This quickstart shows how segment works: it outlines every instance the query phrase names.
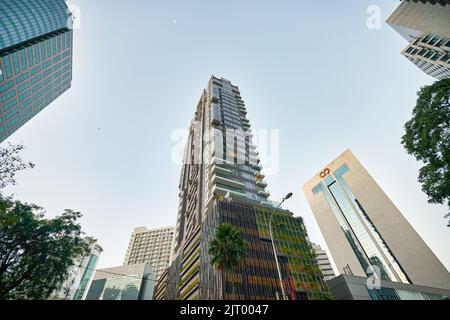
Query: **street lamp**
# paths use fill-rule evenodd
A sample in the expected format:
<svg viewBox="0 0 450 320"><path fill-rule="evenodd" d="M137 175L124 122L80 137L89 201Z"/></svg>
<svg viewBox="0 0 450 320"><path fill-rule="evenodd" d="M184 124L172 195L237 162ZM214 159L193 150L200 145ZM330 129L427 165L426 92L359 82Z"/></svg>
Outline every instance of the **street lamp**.
<svg viewBox="0 0 450 320"><path fill-rule="evenodd" d="M293 193L288 193L282 200L276 208L272 210L269 222L269 231L271 239L273 251L274 253L276 263L279 279L281 288L282 298L284 300L286 300L286 296L283 283L281 271L275 246L272 229L272 223L274 212L281 207L281 206L284 202L292 197Z"/></svg>

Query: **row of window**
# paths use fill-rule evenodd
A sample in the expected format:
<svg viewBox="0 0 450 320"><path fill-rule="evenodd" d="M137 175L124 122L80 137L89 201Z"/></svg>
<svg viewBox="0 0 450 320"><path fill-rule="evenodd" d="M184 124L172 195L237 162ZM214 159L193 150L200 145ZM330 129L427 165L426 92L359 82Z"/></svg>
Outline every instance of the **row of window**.
<svg viewBox="0 0 450 320"><path fill-rule="evenodd" d="M63 81L68 81L71 77L71 66L67 64L63 69L64 74L61 78L62 73L60 69L62 65L58 64L53 67L48 69L43 73L38 74L30 79L32 80L23 82L29 78L28 72L16 78L16 83L18 86L14 89L1 96L2 102L6 103L3 107L3 111L7 112L17 103L17 99L9 100L18 95L19 102L22 102L28 98L31 94L35 94L34 99L39 98L39 90L44 86L46 86L44 91L47 92L51 90L51 86L47 86L53 81L53 85L59 85ZM12 88L15 81L11 81L0 87L0 90L3 92ZM52 77L52 71L54 72Z"/></svg>
<svg viewBox="0 0 450 320"><path fill-rule="evenodd" d="M0 82L10 79L13 75L17 75L21 72L23 72L32 67L62 52L71 47L72 39L72 32L68 31L44 40L40 42L5 56L0 59ZM62 54L64 59L70 56L72 50L68 50Z"/></svg>
<svg viewBox="0 0 450 320"><path fill-rule="evenodd" d="M443 46L450 47L450 40L446 38L431 34L428 34L420 40L420 42L437 47L439 47L438 48ZM414 42L417 43L418 41Z"/></svg>
<svg viewBox="0 0 450 320"><path fill-rule="evenodd" d="M23 95L22 98L29 97L20 103L15 99L4 105L4 112L6 123L3 123L3 120L0 116L0 135L4 138L25 123L59 96L70 87L70 73L65 75L66 78L63 83L54 83L50 84L42 90L38 91L36 89L42 89L42 83L30 90L30 94ZM30 97L32 92L34 94L32 98Z"/></svg>

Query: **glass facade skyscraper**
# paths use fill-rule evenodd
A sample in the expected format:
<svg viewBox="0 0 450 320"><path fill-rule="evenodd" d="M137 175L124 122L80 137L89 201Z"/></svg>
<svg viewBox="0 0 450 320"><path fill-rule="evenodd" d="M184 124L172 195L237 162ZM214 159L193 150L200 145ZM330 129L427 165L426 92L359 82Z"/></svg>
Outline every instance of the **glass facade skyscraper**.
<svg viewBox="0 0 450 320"><path fill-rule="evenodd" d="M304 191L336 264L340 272L346 274L367 277L373 276L375 270L378 276L383 280L401 283L448 289L450 288L450 275L445 267L434 254L351 152L347 150L318 174L304 185Z"/></svg>
<svg viewBox="0 0 450 320"><path fill-rule="evenodd" d="M270 218L273 212L273 234L284 290L289 299L329 299L330 294L317 263L315 254L308 237L302 218L293 216L292 212L276 208L277 204L269 200L270 193L266 189L267 185L257 150L252 141L253 135L244 102L241 97L239 88L226 79L212 77L200 98L194 117L190 125L179 186L179 208L171 264L158 283L155 298L160 299L206 300L213 299L256 299L263 300L281 297L281 287L268 226ZM247 256L233 273L227 273L216 270L212 265L208 250L217 228L221 223L230 223L239 229L247 244Z"/></svg>
<svg viewBox="0 0 450 320"><path fill-rule="evenodd" d="M73 33L70 29L71 15L64 0L45 0L41 1L21 0L0 0L0 142L4 140L71 87L72 77L72 59Z"/></svg>

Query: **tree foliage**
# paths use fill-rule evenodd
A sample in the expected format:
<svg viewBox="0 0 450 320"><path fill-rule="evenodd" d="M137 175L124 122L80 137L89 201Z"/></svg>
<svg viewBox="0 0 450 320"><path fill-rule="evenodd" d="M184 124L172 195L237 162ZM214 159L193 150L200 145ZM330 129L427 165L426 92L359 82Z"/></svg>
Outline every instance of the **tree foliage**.
<svg viewBox="0 0 450 320"><path fill-rule="evenodd" d="M408 153L412 155L419 161L423 162L424 166L420 169L418 181L422 184L422 189L428 196L430 203L441 204L447 204L450 208L450 78L436 82L432 85L424 87L418 92L418 99L414 109L412 119L405 124L405 134L402 139L402 143Z"/></svg>
<svg viewBox="0 0 450 320"><path fill-rule="evenodd" d="M15 145L9 144L5 147L0 147L0 190L4 188L9 185L15 185L16 183L15 176L18 171L20 171L31 168L34 168L34 164L30 162L27 163L23 161L20 155L21 151L24 149L24 145Z"/></svg>
<svg viewBox="0 0 450 320"><path fill-rule="evenodd" d="M36 300L49 298L54 291L58 290L67 277L68 271L76 259L87 254L93 239L85 237L77 221L82 215L78 212L67 210L61 215L52 219L46 219L41 208L9 199L0 199L0 300L11 299L29 299Z"/></svg>
<svg viewBox="0 0 450 320"><path fill-rule="evenodd" d="M210 243L209 249L209 253L212 258L211 263L220 271L231 272L242 262L240 261L246 257L246 243L239 230L232 225L227 223L225 223L218 226L215 237Z"/></svg>
<svg viewBox="0 0 450 320"><path fill-rule="evenodd" d="M82 215L78 212L67 210L61 215L52 219L45 218L45 212L37 206L13 200L12 197L6 197L0 194L0 300L11 299L31 299L35 300L49 298L55 291L60 289L68 274L69 269L78 258L83 256L89 251L89 247L95 240L84 236L80 226L77 222ZM0 190L7 186L16 184L15 175L19 171L34 167L33 163L25 163L20 156L23 145L10 145L0 148Z"/></svg>

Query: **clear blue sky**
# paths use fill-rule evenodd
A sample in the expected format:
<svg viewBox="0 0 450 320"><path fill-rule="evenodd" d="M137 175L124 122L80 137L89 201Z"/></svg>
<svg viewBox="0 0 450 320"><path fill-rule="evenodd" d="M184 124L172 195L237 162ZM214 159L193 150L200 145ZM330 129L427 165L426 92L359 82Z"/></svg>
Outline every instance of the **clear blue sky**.
<svg viewBox="0 0 450 320"><path fill-rule="evenodd" d="M42 205L51 217L68 208L84 212L82 223L87 234L97 237L104 250L99 267L119 265L123 262L131 231L138 226L158 227L175 224L178 204L178 181L180 168L171 162L171 135L174 130L187 127L202 91L211 75L223 76L239 86L247 106L249 118L254 129L281 129L281 165L279 173L267 178L274 201L290 190L296 194L285 206L305 219L312 241L325 244L301 190L302 184L347 148L352 150L446 266L450 268L450 233L443 218L446 207L429 205L417 181L419 164L405 152L400 144L404 123L409 120L419 87L434 82L399 53L407 43L384 22L398 3L392 0L370 1L259 1L72 0L81 10L81 30L75 31L74 80L71 89L12 136L8 141L27 145L23 157L35 163L37 168L19 176L19 185L14 188L17 198ZM380 5L383 25L380 30L368 30L366 8L371 4Z"/></svg>

